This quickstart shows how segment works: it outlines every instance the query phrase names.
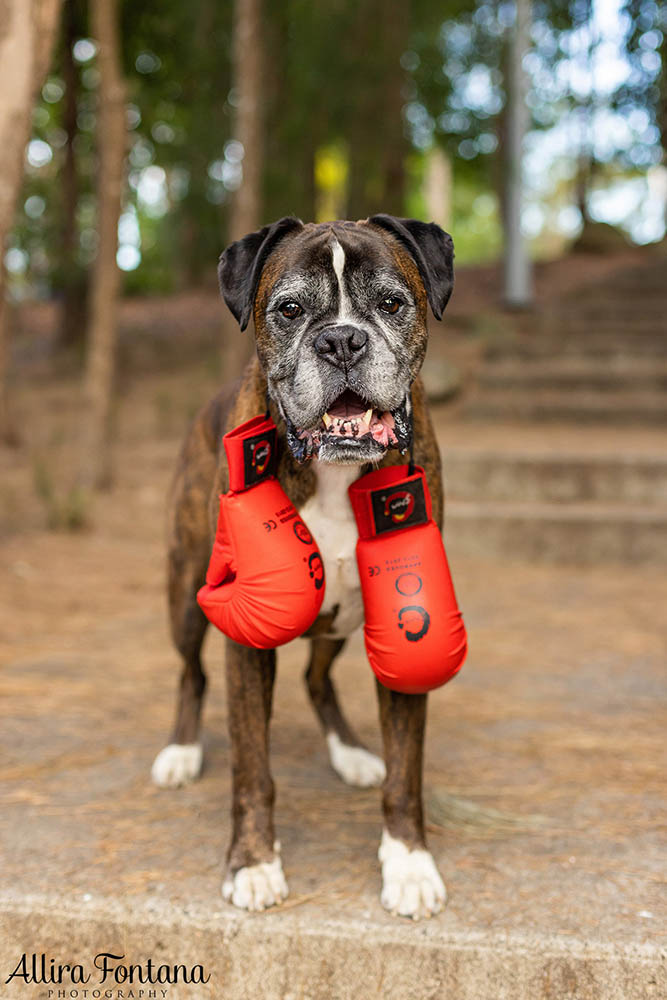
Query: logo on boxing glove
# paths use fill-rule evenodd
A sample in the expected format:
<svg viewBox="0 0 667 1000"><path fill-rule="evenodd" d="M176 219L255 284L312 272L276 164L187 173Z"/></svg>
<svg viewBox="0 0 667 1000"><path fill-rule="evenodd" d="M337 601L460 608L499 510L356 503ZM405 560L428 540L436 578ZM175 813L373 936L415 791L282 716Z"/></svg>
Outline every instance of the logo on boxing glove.
<svg viewBox="0 0 667 1000"><path fill-rule="evenodd" d="M400 491L393 494L387 498L384 509L384 513L385 517L389 517L395 524L399 524L409 518L414 508L415 502L414 496L409 491Z"/></svg>
<svg viewBox="0 0 667 1000"><path fill-rule="evenodd" d="M244 485L246 489L275 474L276 460L276 432L273 428L243 440L243 451Z"/></svg>
<svg viewBox="0 0 667 1000"><path fill-rule="evenodd" d="M271 444L264 439L253 447L251 463L258 475L262 474L267 466L271 456Z"/></svg>
<svg viewBox="0 0 667 1000"><path fill-rule="evenodd" d="M380 534L398 529L427 523L428 519L423 484L421 479L403 481L397 484L397 488L391 490L383 489L371 491L371 500L374 524L376 534Z"/></svg>
<svg viewBox="0 0 667 1000"><path fill-rule="evenodd" d="M416 642L422 639L428 632L430 625L430 617L427 611L421 606L404 606L398 613L398 628L404 631L405 638L410 642Z"/></svg>

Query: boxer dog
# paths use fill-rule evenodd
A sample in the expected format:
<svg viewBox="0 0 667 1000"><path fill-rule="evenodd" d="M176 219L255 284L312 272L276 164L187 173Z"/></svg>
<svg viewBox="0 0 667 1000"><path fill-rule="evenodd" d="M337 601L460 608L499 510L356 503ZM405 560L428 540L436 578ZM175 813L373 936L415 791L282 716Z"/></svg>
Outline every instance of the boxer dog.
<svg viewBox="0 0 667 1000"><path fill-rule="evenodd" d="M329 672L350 634L363 623L363 607L355 553L357 529L347 494L348 485L373 466L405 463L411 445L415 462L425 469L436 522L442 526L443 500L439 452L419 375L427 344L427 303L439 320L453 288L453 244L437 225L379 214L367 220L309 224L288 216L232 244L220 257L219 278L224 299L243 330L253 317L257 351L238 382L223 389L195 419L182 450L170 499L169 604L173 640L183 660L175 729L153 764L152 777L159 786L179 786L196 779L201 771L200 717L206 681L199 655L208 623L195 598L204 581L217 523L219 495L229 489L222 435L268 407L277 426L279 447L278 479L316 538L325 564L326 590L321 614L307 634L311 652L305 675L307 690L326 737L332 767L345 782L361 787L381 785L384 828L378 854L382 867L382 903L390 912L417 919L440 911L446 890L426 844L422 800L422 763L427 696L396 693L376 684L385 761L370 753L355 736L340 707ZM276 652L245 647L226 639L226 670L233 795L233 829L222 890L225 899L246 910L263 910L288 896L273 819L274 787L269 764L268 739L276 661Z"/></svg>

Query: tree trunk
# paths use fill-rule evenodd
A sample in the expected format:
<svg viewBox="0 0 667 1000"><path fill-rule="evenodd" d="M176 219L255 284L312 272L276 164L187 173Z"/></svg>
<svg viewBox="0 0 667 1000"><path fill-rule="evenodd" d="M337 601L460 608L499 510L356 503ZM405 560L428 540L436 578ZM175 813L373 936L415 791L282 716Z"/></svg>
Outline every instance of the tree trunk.
<svg viewBox="0 0 667 1000"><path fill-rule="evenodd" d="M259 227L261 215L261 186L263 145L262 112L262 81L261 0L236 0L233 43L234 85L237 101L235 128L235 138L243 147L243 180L232 201L229 228L230 241L237 240Z"/></svg>
<svg viewBox="0 0 667 1000"><path fill-rule="evenodd" d="M79 477L80 484L87 488L103 488L111 485L111 414L116 358L117 322L120 275L116 262L118 221L120 213L126 148L125 91L121 70L117 0L92 0L91 28L98 45L98 63L100 75L97 117L97 144L98 154L97 217L98 249L92 273L90 315L87 336L87 354L84 384L85 406L82 458Z"/></svg>
<svg viewBox="0 0 667 1000"><path fill-rule="evenodd" d="M76 213L80 191L79 177L75 149L76 139L79 133L77 119L79 88L79 75L73 55L73 46L76 40L84 35L78 0L65 0L63 13L62 72L65 89L63 115L63 127L67 137L62 180L62 222L59 272L62 298L59 322L58 344L64 347L81 344L85 338L86 320L86 302L88 289L87 274L78 262L78 230Z"/></svg>
<svg viewBox="0 0 667 1000"><path fill-rule="evenodd" d="M530 305L533 294L532 289L531 266L526 241L521 230L521 215L524 195L523 172L523 143L528 124L529 115L526 100L526 80L522 64L523 58L530 45L531 0L515 0L515 22L511 30L507 79L507 135L505 169L506 175L506 189L504 295L508 305L520 308Z"/></svg>
<svg viewBox="0 0 667 1000"><path fill-rule="evenodd" d="M233 85L237 100L234 138L243 146L242 181L232 200L229 222L229 241L235 241L260 227L262 212L261 196L263 155L262 74L262 39L261 35L262 9L261 0L235 0L233 51L234 72ZM225 379L234 379L244 368L253 351L253 344L248 334L242 334L230 314L226 311L223 326L223 363Z"/></svg>
<svg viewBox="0 0 667 1000"><path fill-rule="evenodd" d="M447 231L451 227L453 175L451 159L440 147L436 146L428 154L425 177L424 192L428 221L435 222Z"/></svg>
<svg viewBox="0 0 667 1000"><path fill-rule="evenodd" d="M667 32L663 32L663 38L659 50L661 58L661 69L659 81L659 91L657 113L657 121L660 133L660 141L662 153L662 166L667 171ZM666 233L663 239L667 238L667 190L666 193L663 212Z"/></svg>
<svg viewBox="0 0 667 1000"><path fill-rule="evenodd" d="M30 136L32 108L46 73L56 32L60 0L0 0L0 151L0 440L11 443L17 439L11 421L8 395L9 327L5 294L5 273L3 261L6 243L13 223L15 207L22 180L24 148Z"/></svg>
<svg viewBox="0 0 667 1000"><path fill-rule="evenodd" d="M393 4L382 3L380 17L383 25L384 75L382 86L384 99L382 153L382 206L381 211L398 216L404 215L405 191L405 164L408 148L403 119L405 76L400 61L410 35L411 5L407 0L394 0Z"/></svg>
<svg viewBox="0 0 667 1000"><path fill-rule="evenodd" d="M408 149L402 114L404 99L405 74L399 61L407 46L410 31L411 5L407 0L372 0L358 6L349 33L356 43L350 52L348 87L357 87L347 116L349 157L347 200L347 216L353 220L379 212L402 215L404 211L405 177L405 160ZM363 62L359 62L357 52L364 52Z"/></svg>

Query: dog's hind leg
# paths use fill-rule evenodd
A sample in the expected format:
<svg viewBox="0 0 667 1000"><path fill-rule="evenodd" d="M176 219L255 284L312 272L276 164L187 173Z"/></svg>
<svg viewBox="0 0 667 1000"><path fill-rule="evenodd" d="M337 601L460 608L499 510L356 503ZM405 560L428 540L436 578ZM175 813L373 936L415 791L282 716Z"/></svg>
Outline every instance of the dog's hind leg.
<svg viewBox="0 0 667 1000"><path fill-rule="evenodd" d="M201 711L206 685L206 678L200 659L201 647L208 622L196 601L197 588L203 583L208 552L203 550L195 560L190 553L186 559L181 549L171 549L169 556L169 608L173 641L183 660L177 703L176 720L169 743L158 754L152 766L152 779L158 786L175 787L194 781L201 772L203 756L200 734Z"/></svg>
<svg viewBox="0 0 667 1000"><path fill-rule="evenodd" d="M169 505L168 602L172 639L183 660L175 724L170 741L160 752L153 763L152 778L159 786L174 787L191 782L199 776L202 765L202 747L199 734L201 711L206 683L200 657L201 648L208 622L196 601L197 590L204 582L211 546L211 535L208 505L215 468L215 457L208 447L202 424L199 420L193 426L184 446L171 493Z"/></svg>
<svg viewBox="0 0 667 1000"><path fill-rule="evenodd" d="M379 786L385 778L385 766L381 759L367 750L352 731L340 708L334 686L329 675L331 667L345 644L345 639L317 637L311 640L311 655L305 675L305 680L311 701L319 719L326 737L331 764L336 773L348 784L361 787Z"/></svg>

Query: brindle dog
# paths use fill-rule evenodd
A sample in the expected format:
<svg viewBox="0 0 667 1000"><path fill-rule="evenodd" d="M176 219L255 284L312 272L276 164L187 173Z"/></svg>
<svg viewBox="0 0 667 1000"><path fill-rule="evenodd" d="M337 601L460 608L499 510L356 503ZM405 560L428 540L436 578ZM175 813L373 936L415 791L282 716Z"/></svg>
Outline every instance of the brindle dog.
<svg viewBox="0 0 667 1000"><path fill-rule="evenodd" d="M362 221L306 224L288 217L231 245L220 258L219 275L223 297L243 330L254 318L257 353L238 382L223 389L196 417L182 449L170 500L169 603L173 640L184 661L174 732L152 767L156 783L173 787L195 779L201 771L200 717L206 681L199 655L207 623L195 597L204 580L217 521L219 495L229 488L222 434L268 408L278 428L279 454L278 479L319 542L326 570L326 595L321 614L308 634L311 650L305 677L308 692L327 739L332 765L344 780L357 785L383 784L384 831L379 853L383 872L382 903L392 912L416 918L439 911L446 891L425 842L422 796L422 762L427 696L399 694L377 684L385 762L365 749L350 728L339 705L329 672L347 637L364 619L355 555L356 529L346 491L350 483L373 465L404 463L411 436L414 461L425 469L437 523L441 526L443 502L439 454L419 375L427 344L427 302L439 320L454 286L452 239L435 225L380 215ZM276 663L276 652L247 648L226 639L226 669L233 791L233 830L223 888L224 897L244 909L262 909L284 899L287 893L273 821L274 787L269 764L269 728ZM328 411L355 416L334 434ZM381 426L392 427L391 446Z"/></svg>

